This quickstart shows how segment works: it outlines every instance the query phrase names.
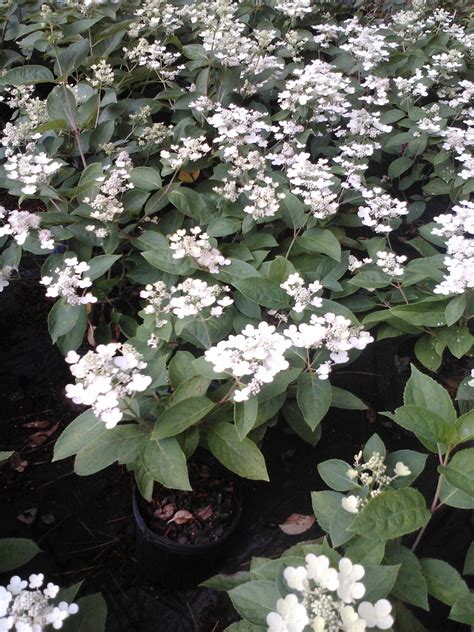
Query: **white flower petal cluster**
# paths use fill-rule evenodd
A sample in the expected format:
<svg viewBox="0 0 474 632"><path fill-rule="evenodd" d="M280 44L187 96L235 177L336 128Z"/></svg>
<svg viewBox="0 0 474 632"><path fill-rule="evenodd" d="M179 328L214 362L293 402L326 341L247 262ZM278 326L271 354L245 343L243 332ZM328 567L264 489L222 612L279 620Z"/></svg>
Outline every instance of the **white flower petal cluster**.
<svg viewBox="0 0 474 632"><path fill-rule="evenodd" d="M348 351L352 349L363 349L374 340L369 333L352 324L350 320L333 313L327 313L321 317L312 314L309 323L302 323L298 326L290 325L283 333L289 339L294 346L312 349L327 348L330 353L330 362L326 362L317 369L320 379L327 379L332 364L346 363L349 359Z"/></svg>
<svg viewBox="0 0 474 632"><path fill-rule="evenodd" d="M355 17L342 27L343 31L350 36L346 43L340 45L340 48L349 52L358 60L365 71L370 71L381 63L388 60L390 53L390 49L396 48L398 44L389 42L380 31L380 27L376 25L372 26L364 26L360 24L358 18Z"/></svg>
<svg viewBox="0 0 474 632"><path fill-rule="evenodd" d="M180 56L179 52L170 52L162 42L156 41L150 43L144 38L140 38L135 47L128 49L124 47L125 57L132 62L145 67L156 72L162 81L173 81L177 76L185 67L184 65L175 65Z"/></svg>
<svg viewBox="0 0 474 632"><path fill-rule="evenodd" d="M336 122L340 117L346 115L352 108L347 96L354 93L350 80L328 63L320 60L314 60L301 69L296 69L292 72L296 79L287 80L283 90L277 98L282 109L294 113L298 112L302 107L308 110L309 120L313 122L328 123Z"/></svg>
<svg viewBox="0 0 474 632"><path fill-rule="evenodd" d="M268 142L265 138L264 134L277 129L262 120L266 115L259 111L230 104L227 108L217 105L214 109L214 114L207 119L208 123L217 130L218 135L213 141L219 144L226 143L230 143L234 146L254 144L260 147L266 147Z"/></svg>
<svg viewBox="0 0 474 632"><path fill-rule="evenodd" d="M322 298L315 295L323 289L323 287L319 281L312 282L306 287L304 283L304 279L297 272L289 275L286 281L279 286L294 300L294 305L292 309L296 312L299 313L303 312L308 306L317 307L322 307Z"/></svg>
<svg viewBox="0 0 474 632"><path fill-rule="evenodd" d="M329 558L324 555L317 556L311 553L305 556L306 566L284 568L284 578L289 588L297 592L288 594L285 598L277 600L276 611L267 615L267 632L302 632L308 629L318 632L365 632L368 628L389 629L394 621L391 611L392 607L388 600L382 599L373 604L367 601L358 603L365 593L365 586L361 581L366 573L363 565L355 564L347 557L340 559L337 569L331 567Z"/></svg>
<svg viewBox="0 0 474 632"><path fill-rule="evenodd" d="M98 62L99 63L91 65L91 69L93 76L88 80L92 87L96 88L100 87L101 88L113 85L114 81L114 74L112 66L103 59Z"/></svg>
<svg viewBox="0 0 474 632"><path fill-rule="evenodd" d="M249 324L244 328L240 334L230 336L205 352L205 359L212 364L217 373L229 373L238 381L240 388L234 392L234 400L241 402L258 393L264 384L272 382L276 374L288 368L289 364L283 355L292 343L284 336L276 332L276 328L262 321L257 328ZM246 383L241 382L241 378L250 378L250 382Z"/></svg>
<svg viewBox="0 0 474 632"><path fill-rule="evenodd" d="M58 596L59 586L49 583L41 590L44 580L44 574L30 574L29 581L23 580L18 576L13 576L6 587L0 586L0 631L5 632L11 631L20 632L40 632L52 628L56 630L61 629L65 620L79 611L77 604L62 601L55 605L50 601Z"/></svg>
<svg viewBox="0 0 474 632"><path fill-rule="evenodd" d="M15 210L9 211L0 205L0 219L6 220L4 225L0 227L0 237L7 235L11 235L16 242L20 246L24 244L31 230L37 230L37 233L41 248L45 250L50 250L54 248L54 242L51 231L46 229L38 230L40 225L41 219L39 215L27 211Z"/></svg>
<svg viewBox="0 0 474 632"><path fill-rule="evenodd" d="M29 143L24 152L20 151L9 155L6 162L3 166L6 172L7 178L20 181L23 185L21 190L24 194L31 195L37 192L40 186L48 183L52 175L61 167L61 163L48 156L43 152L35 153L35 147L34 143Z"/></svg>
<svg viewBox="0 0 474 632"><path fill-rule="evenodd" d="M407 257L404 255L397 256L395 253L384 251L377 251L376 256L377 254L376 265L381 267L384 273L391 277L398 277L403 276L404 272L403 263L407 262Z"/></svg>
<svg viewBox="0 0 474 632"><path fill-rule="evenodd" d="M206 282L195 278L187 278L176 286L172 286L168 289L165 283L160 281L148 285L140 293L141 297L149 300L144 309L145 314L155 314L156 326L160 327L166 323L166 314L174 314L179 320L191 316L200 316L205 312L209 316L219 317L224 313L224 309L233 304L233 300L227 295L230 290L229 286L210 285Z"/></svg>
<svg viewBox="0 0 474 632"><path fill-rule="evenodd" d="M370 189L363 188L361 192L366 202L366 206L359 207L358 214L363 224L371 228L377 233L390 233L393 229L393 221L408 214L407 202L393 198L382 189L378 187Z"/></svg>
<svg viewBox="0 0 474 632"><path fill-rule="evenodd" d="M14 267L9 265L6 265L1 268L0 269L0 292L2 292L9 284L11 278L15 269Z"/></svg>
<svg viewBox="0 0 474 632"><path fill-rule="evenodd" d="M58 297L66 297L67 302L72 305L93 303L97 302L97 298L90 293L83 294L79 294L78 291L89 287L93 284L89 277L82 275L89 270L89 265L85 262L79 262L76 256L64 259L64 267L57 267L54 271L52 276L43 276L39 282L47 287L46 296L55 298Z"/></svg>
<svg viewBox="0 0 474 632"><path fill-rule="evenodd" d="M179 229L174 234L169 237L170 243L170 247L173 252L173 259L180 259L188 256L192 258L198 266L212 273L218 273L221 266L230 265L230 260L225 258L218 249L212 246L210 242L209 237L200 227L195 227L190 229L190 234L184 229Z"/></svg>
<svg viewBox="0 0 474 632"><path fill-rule="evenodd" d="M132 396L136 393L145 391L151 384L152 378L140 372L148 366L133 346L129 344L112 343L105 345L98 345L94 351L90 351L81 357L74 351L70 351L66 356L66 360L70 365L71 374L76 378L76 383L66 385L66 396L75 403L90 406L97 418L104 422L107 429L115 427L123 417L123 413L120 407L123 399Z"/></svg>
<svg viewBox="0 0 474 632"><path fill-rule="evenodd" d="M309 154L303 152L295 155L287 170L287 175L290 186L290 191L294 194L301 197L303 201L309 208L311 213L315 218L324 219L336 213L339 206L337 199L337 195L334 191L336 180L330 169L327 159L320 158L316 163L311 163Z"/></svg>
<svg viewBox="0 0 474 632"><path fill-rule="evenodd" d="M212 150L210 146L206 141L206 139L203 135L196 138L188 137L183 137L179 139L179 144L175 144L170 147L171 151L167 150L162 150L160 153L161 158L170 165L171 168L177 170L189 162L194 162L199 160Z"/></svg>
<svg viewBox="0 0 474 632"><path fill-rule="evenodd" d="M126 151L121 151L116 157L113 163L105 168L105 174L96 180L99 187L99 192L91 201L88 197L84 198L84 202L90 205L92 209L90 216L102 222L109 222L113 221L125 211L122 202L117 198L128 190L134 188L134 185L130 182L131 172L133 165L129 155Z"/></svg>
<svg viewBox="0 0 474 632"><path fill-rule="evenodd" d="M353 467L348 470L346 474L348 478L353 482L358 495L356 493L346 496L341 499L341 505L344 510L350 513L357 513L368 503L370 499L376 497L388 488L397 478L409 476L412 472L403 462L397 461L393 469L393 475L387 474L387 467L384 456L377 452L373 452L370 458L365 462L361 462L362 458L362 452L359 452L354 458Z"/></svg>

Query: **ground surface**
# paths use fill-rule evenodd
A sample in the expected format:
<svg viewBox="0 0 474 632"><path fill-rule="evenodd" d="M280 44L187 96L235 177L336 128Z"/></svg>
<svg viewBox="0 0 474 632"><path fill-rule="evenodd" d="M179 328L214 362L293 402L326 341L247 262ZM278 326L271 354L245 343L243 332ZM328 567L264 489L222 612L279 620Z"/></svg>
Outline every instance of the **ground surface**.
<svg viewBox="0 0 474 632"><path fill-rule="evenodd" d="M219 632L236 618L227 596L207 589L173 590L174 573L169 571L169 590L159 589L143 578L136 560L135 525L131 507L132 480L123 468L112 467L94 476L83 478L74 476L72 459L51 464L52 446L61 429L78 414L64 397L64 385L68 380L68 371L60 355L50 344L45 321L50 304L44 302L44 291L33 281L12 284L2 295L0 317L0 449L15 449L20 454L0 470L0 537L11 536L31 537L45 552L30 565L64 586L83 579L83 593L101 591L106 597L109 609L107 632ZM271 483L243 482L243 518L229 547L223 570L231 572L246 569L252 555L275 557L300 539L313 539L321 534L317 524L301 536L285 536L277 526L293 513L311 514L310 491L326 488L316 473L316 463L335 456L351 461L352 456L376 429L392 449L415 447L411 438L397 433L370 414L333 410L324 423L322 440L314 449L286 432L283 424L268 433L263 449L267 459ZM392 409L399 404L406 363L389 343L373 348L364 355L364 362L357 363L338 376L338 385L350 388L380 410ZM446 559L460 569L473 531L469 513L448 510L438 518L438 524L428 530L419 550L422 555ZM435 609L423 618L429 632L454 632L468 629L446 620L447 611ZM429 471L421 481L422 490L431 496Z"/></svg>

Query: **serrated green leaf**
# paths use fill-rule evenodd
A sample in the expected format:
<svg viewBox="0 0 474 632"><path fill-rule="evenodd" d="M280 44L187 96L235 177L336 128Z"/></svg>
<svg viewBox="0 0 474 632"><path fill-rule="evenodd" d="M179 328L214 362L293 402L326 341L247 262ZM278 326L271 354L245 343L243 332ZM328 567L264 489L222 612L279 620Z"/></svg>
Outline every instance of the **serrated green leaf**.
<svg viewBox="0 0 474 632"><path fill-rule="evenodd" d="M314 373L308 373L304 372L298 377L297 384L297 399L298 405L308 426L313 430L317 427L330 408L332 396L332 391L331 386L328 380L322 380Z"/></svg>
<svg viewBox="0 0 474 632"><path fill-rule="evenodd" d="M235 426L229 423L221 422L210 428L207 437L208 446L213 455L226 467L231 471L246 478L257 480L269 480L264 458L262 454L254 442L247 437L241 440Z"/></svg>
<svg viewBox="0 0 474 632"><path fill-rule="evenodd" d="M469 593L469 588L462 578L458 571L445 561L431 558L423 558L421 563L423 574L426 580L429 594L447 605L452 606L456 601Z"/></svg>

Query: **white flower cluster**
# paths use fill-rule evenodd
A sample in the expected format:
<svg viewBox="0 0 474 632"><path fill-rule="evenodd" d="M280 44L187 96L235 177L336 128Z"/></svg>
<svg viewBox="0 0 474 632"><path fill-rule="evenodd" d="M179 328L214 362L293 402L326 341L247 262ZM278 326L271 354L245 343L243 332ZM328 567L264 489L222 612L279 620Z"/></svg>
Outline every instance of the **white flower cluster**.
<svg viewBox="0 0 474 632"><path fill-rule="evenodd" d="M308 306L317 307L322 307L322 298L315 295L324 288L318 280L305 287L304 280L297 272L289 275L286 281L279 286L294 300L293 310L298 313L303 312Z"/></svg>
<svg viewBox="0 0 474 632"><path fill-rule="evenodd" d="M394 473L391 477L387 473L387 467L385 463L385 459L379 452L373 452L370 458L365 462L361 462L363 454L361 450L354 458L354 462L353 467L348 470L346 474L349 479L356 485L360 486L360 495L356 495L352 494L342 498L341 503L344 510L350 513L358 513L369 501L372 498L379 495L389 487L393 481L400 477L405 477L410 475L411 471L403 462L399 461L394 465Z"/></svg>
<svg viewBox="0 0 474 632"><path fill-rule="evenodd" d="M107 429L115 427L123 417L123 413L120 407L121 402L124 398L133 396L137 392L145 391L151 384L152 378L140 372L148 366L133 346L129 344L112 343L105 345L98 345L94 351L90 351L81 357L74 351L70 351L66 356L66 361L71 365L70 369L72 374L76 379L76 383L66 385L66 395L75 403L90 406L97 418L104 422Z"/></svg>
<svg viewBox="0 0 474 632"><path fill-rule="evenodd" d="M144 38L140 38L136 46L130 49L124 48L125 56L129 60L156 72L162 81L173 81L177 76L185 67L184 65L175 66L175 65L181 54L168 51L164 45L159 41L155 41L151 44Z"/></svg>
<svg viewBox="0 0 474 632"><path fill-rule="evenodd" d="M249 324L237 335L230 335L228 339L219 342L216 346L212 347L205 352L205 359L212 364L216 372L230 373L237 381L239 389L234 392L234 401L241 402L247 400L261 390L262 385L272 382L276 374L288 368L289 364L284 356L285 352L291 345L290 341L265 322L260 322L257 328ZM251 377L250 382L243 384L241 378Z"/></svg>
<svg viewBox="0 0 474 632"><path fill-rule="evenodd" d="M343 26L343 31L350 35L346 43L340 45L340 48L349 52L361 63L362 67L365 71L370 71L381 63L388 60L390 53L390 49L396 48L398 44L388 42L384 36L380 33L380 27L376 26L364 26L360 24L357 17L355 17Z"/></svg>
<svg viewBox="0 0 474 632"><path fill-rule="evenodd" d="M268 632L302 632L308 628L316 632L364 632L368 628L377 628L381 630L388 630L394 622L391 612L392 608L388 600L382 599L373 604L367 601L357 604L365 593L365 586L361 581L366 573L363 565L355 564L347 557L340 559L337 569L331 567L329 559L323 555L317 556L311 553L305 556L306 566L288 567L284 569L284 577L288 587L298 594L291 593L277 601L276 611L267 615Z"/></svg>
<svg viewBox="0 0 474 632"><path fill-rule="evenodd" d="M210 285L201 279L187 278L176 286L167 289L166 284L160 281L148 285L140 292L140 296L149 300L144 308L145 314L154 314L158 328L167 322L163 315L173 313L179 320L191 316L198 316L207 310L210 316L219 317L223 314L225 308L233 304L233 300L228 296L229 286Z"/></svg>
<svg viewBox="0 0 474 632"><path fill-rule="evenodd" d="M433 219L442 227L432 229L433 234L447 238L447 255L443 261L448 271L443 281L434 288L434 293L443 295L458 294L474 287L474 238L470 236L474 234L474 202L464 200L453 206L451 214L443 214Z"/></svg>
<svg viewBox="0 0 474 632"><path fill-rule="evenodd" d="M359 327L353 325L350 320L333 313L327 313L322 317L312 315L309 322L297 325L290 325L283 333L291 342L293 346L309 349L315 349L326 348L329 352L330 360L323 363L316 369L319 379L327 379L333 364L346 363L349 359L348 351L352 349L362 350L374 340L370 334Z"/></svg>
<svg viewBox="0 0 474 632"><path fill-rule="evenodd" d="M70 616L75 614L80 610L76 604L62 601L55 605L51 601L58 595L59 586L49 583L41 590L44 580L44 575L40 573L29 575L29 581L23 580L18 576L13 576L6 587L0 586L0 631L5 632L11 631L22 632L41 632L50 626L56 630L61 629L65 620Z"/></svg>
<svg viewBox="0 0 474 632"><path fill-rule="evenodd" d="M312 0L277 0L274 7L276 10L281 12L289 17L294 18L303 18L307 14L312 12L313 8L313 4Z"/></svg>
<svg viewBox="0 0 474 632"><path fill-rule="evenodd" d="M196 138L188 137L183 137L179 139L179 144L175 144L170 146L171 152L168 150L162 150L160 153L161 158L169 164L171 168L177 170L187 163L197 161L211 151L211 147L208 145L204 136L200 136Z"/></svg>
<svg viewBox="0 0 474 632"><path fill-rule="evenodd" d="M42 184L47 184L51 176L61 167L61 163L52 159L43 152L35 154L35 147L34 143L29 143L24 152L20 152L9 155L6 162L3 166L7 173L7 178L21 182L24 185L21 190L24 194L33 195Z"/></svg>
<svg viewBox="0 0 474 632"><path fill-rule="evenodd" d="M114 81L114 75L113 68L105 60L101 60L96 64L91 65L91 71L93 72L93 76L88 80L92 87L96 88L100 87L101 88L113 85Z"/></svg>
<svg viewBox="0 0 474 632"><path fill-rule="evenodd" d="M208 235L199 227L190 228L190 234L184 229L179 229L174 234L169 237L170 243L170 248L174 251L172 255L174 259L180 259L187 256L191 257L198 266L214 274L219 272L221 266L229 265L231 262L222 255L219 250L211 245Z"/></svg>
<svg viewBox="0 0 474 632"><path fill-rule="evenodd" d="M324 219L336 213L338 208L337 194L333 191L336 180L332 173L328 164L328 160L320 158L316 163L311 163L309 154L303 152L296 155L287 170L287 174L290 185L290 189L292 193L301 197L303 201L309 208L311 213L315 218Z"/></svg>
<svg viewBox="0 0 474 632"><path fill-rule="evenodd" d="M113 221L124 212L124 207L118 196L130 189L134 188L130 181L130 173L133 166L129 155L126 151L122 151L116 157L114 163L105 168L105 174L96 180L99 186L99 192L92 201L89 197L84 198L84 202L90 205L92 209L90 216L102 222L108 222Z"/></svg>
<svg viewBox="0 0 474 632"><path fill-rule="evenodd" d="M50 250L54 248L54 242L51 231L47 229L39 230L40 220L40 216L36 214L25 211L16 210L8 211L3 207L0 206L0 219L6 219L5 225L0 226L0 237L7 235L11 235L20 247L24 244L31 230L38 230L38 237L41 249Z"/></svg>
<svg viewBox="0 0 474 632"><path fill-rule="evenodd" d="M217 105L214 109L214 114L206 120L208 123L217 130L218 135L214 140L215 143L231 143L231 147L227 151L235 151L235 147L241 145L255 144L261 147L266 147L268 143L264 136L264 132L270 132L275 128L262 120L267 115L258 111L230 104L227 108Z"/></svg>
<svg viewBox="0 0 474 632"><path fill-rule="evenodd" d="M334 122L344 115L351 109L351 105L346 96L355 92L349 79L340 72L336 71L332 65L320 60L314 60L301 69L294 69L293 74L298 78L288 80L283 91L278 95L278 100L282 109L297 112L302 107L308 110L309 120L313 122Z"/></svg>
<svg viewBox="0 0 474 632"><path fill-rule="evenodd" d="M165 125L164 123L158 122L159 123L154 123L150 126L147 126L140 130L138 137L138 145L142 147L145 146L148 148L161 145L168 140L172 133L172 128Z"/></svg>
<svg viewBox="0 0 474 632"><path fill-rule="evenodd" d="M361 191L366 201L366 206L359 207L358 214L363 224L371 228L377 233L390 233L393 229L393 221L398 219L403 216L408 214L407 203L392 197L377 186L371 189L364 189Z"/></svg>
<svg viewBox="0 0 474 632"><path fill-rule="evenodd" d="M0 292L1 292L8 286L13 273L15 269L14 267L9 265L6 265L1 268L0 269Z"/></svg>
<svg viewBox="0 0 474 632"><path fill-rule="evenodd" d="M55 298L58 297L66 297L67 302L72 305L93 303L97 302L97 298L88 292L84 295L78 294L78 290L84 289L89 287L93 284L89 277L82 275L89 270L89 265L85 262L79 262L77 257L64 258L64 268L56 267L53 273L54 276L43 276L39 282L47 287L46 296Z"/></svg>
<svg viewBox="0 0 474 632"><path fill-rule="evenodd" d="M403 276L404 272L403 263L407 262L407 257L404 255L397 256L395 253L383 251L377 251L376 256L377 254L376 265L381 267L384 273L391 277L398 277Z"/></svg>

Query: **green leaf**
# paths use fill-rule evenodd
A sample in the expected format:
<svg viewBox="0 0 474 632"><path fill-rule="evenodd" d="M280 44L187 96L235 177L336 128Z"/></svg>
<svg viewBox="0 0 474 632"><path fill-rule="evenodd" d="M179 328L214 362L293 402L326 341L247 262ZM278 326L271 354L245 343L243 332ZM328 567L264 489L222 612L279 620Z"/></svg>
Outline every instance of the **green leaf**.
<svg viewBox="0 0 474 632"><path fill-rule="evenodd" d="M194 375L177 386L170 399L170 403L175 404L191 397L204 396L207 392L210 382L208 378L197 375Z"/></svg>
<svg viewBox="0 0 474 632"><path fill-rule="evenodd" d="M397 632L429 632L418 620L412 613L412 612L401 603L396 603L394 617L397 623Z"/></svg>
<svg viewBox="0 0 474 632"><path fill-rule="evenodd" d="M457 433L458 443L462 443L474 439L474 410L469 411L457 419L456 424L456 429Z"/></svg>
<svg viewBox="0 0 474 632"><path fill-rule="evenodd" d="M169 363L169 377L171 384L175 389L177 387L182 383L186 381L197 374L196 370L194 369L193 362L195 360L194 355L187 351L177 351Z"/></svg>
<svg viewBox="0 0 474 632"><path fill-rule="evenodd" d="M445 477L442 478L440 493L440 499L445 505L461 509L474 509L474 498L449 484Z"/></svg>
<svg viewBox="0 0 474 632"><path fill-rule="evenodd" d="M390 163L388 169L388 174L390 178L396 178L408 170L414 163L413 159L406 156L401 156L395 160Z"/></svg>
<svg viewBox="0 0 474 632"><path fill-rule="evenodd" d="M85 476L93 474L107 467L113 463L118 459L118 441L117 432L121 427L117 426L99 435L95 440L79 450L75 458L74 469L75 473L81 476Z"/></svg>
<svg viewBox="0 0 474 632"><path fill-rule="evenodd" d="M234 425L225 422L221 422L210 428L207 436L207 440L209 448L212 453L226 468L240 476L255 480L269 480L264 458L257 446L248 438L240 439L238 432Z"/></svg>
<svg viewBox="0 0 474 632"><path fill-rule="evenodd" d="M289 306L289 297L280 286L278 282L270 279L259 277L241 279L233 282L234 286L247 298L262 306L273 309L287 309Z"/></svg>
<svg viewBox="0 0 474 632"><path fill-rule="evenodd" d="M462 597L461 597L455 602L450 611L449 618L455 621L469 625L474 626L474 594L471 593Z"/></svg>
<svg viewBox="0 0 474 632"><path fill-rule="evenodd" d="M341 508L341 501L343 497L341 493L330 491L323 491L319 492L312 492L311 494L312 508L318 523L324 531L329 532L330 528L330 523L333 516L338 509Z"/></svg>
<svg viewBox="0 0 474 632"><path fill-rule="evenodd" d="M448 391L434 380L421 372L413 365L411 365L411 375L405 386L404 395L404 403L407 405L413 405L423 407L443 418L444 420L454 422L457 416L455 409Z"/></svg>
<svg viewBox="0 0 474 632"><path fill-rule="evenodd" d="M385 547L385 543L371 539L362 537L355 537L350 543L345 552L345 556L349 558L354 564L356 563L360 564L366 568L369 566L377 565L381 563L384 557Z"/></svg>
<svg viewBox="0 0 474 632"><path fill-rule="evenodd" d="M366 572L362 581L366 587L366 591L363 598L366 601L374 602L380 599L387 597L395 584L401 566L395 565L372 566L366 569Z"/></svg>
<svg viewBox="0 0 474 632"><path fill-rule="evenodd" d="M421 474L424 469L428 455L424 453L417 452L412 450L400 450L388 454L385 459L385 461L387 468L387 472L392 476L397 462L402 462L409 468L411 473L407 476L399 477L392 482L391 484L393 488L397 488L409 486Z"/></svg>
<svg viewBox="0 0 474 632"><path fill-rule="evenodd" d="M55 303L48 315L48 329L53 342L55 344L58 338L70 332L79 320L81 313L86 311L85 305L70 305L64 297Z"/></svg>
<svg viewBox="0 0 474 632"><path fill-rule="evenodd" d="M228 591L235 587L243 584L251 580L251 575L249 571L240 571L232 574L218 574L206 580L200 584L201 587L205 587L221 591Z"/></svg>
<svg viewBox="0 0 474 632"><path fill-rule="evenodd" d="M450 326L456 323L463 315L466 308L466 294L461 294L451 299L447 305L445 311L446 324Z"/></svg>
<svg viewBox="0 0 474 632"><path fill-rule="evenodd" d="M358 488L358 485L348 478L347 473L351 468L349 464L339 459L331 459L321 463L317 466L318 472L325 483L334 490L344 492Z"/></svg>
<svg viewBox="0 0 474 632"><path fill-rule="evenodd" d="M27 85L46 82L54 82L54 76L48 68L38 65L27 65L7 70L0 78L0 85L2 86L13 85L11 86Z"/></svg>
<svg viewBox="0 0 474 632"><path fill-rule="evenodd" d="M471 543L467 553L464 565L463 574L466 575L474 575L474 543Z"/></svg>
<svg viewBox="0 0 474 632"><path fill-rule="evenodd" d="M247 621L238 621L225 628L225 632L266 632L267 628L253 624Z"/></svg>
<svg viewBox="0 0 474 632"><path fill-rule="evenodd" d="M331 386L328 380L322 380L314 373L303 373L298 377L297 384L297 402L305 420L310 428L314 430L321 421L330 408L332 395L332 391Z"/></svg>
<svg viewBox="0 0 474 632"><path fill-rule="evenodd" d="M88 262L89 268L90 269L86 272L86 276L89 277L92 281L100 277L111 268L113 264L122 257L119 255L99 255Z"/></svg>
<svg viewBox="0 0 474 632"><path fill-rule="evenodd" d="M384 457L386 456L386 449L384 444L382 440L378 434L374 433L369 439L366 443L363 449L363 458L367 461L372 457L375 452Z"/></svg>
<svg viewBox="0 0 474 632"><path fill-rule="evenodd" d="M314 431L310 429L305 421L301 412L299 409L295 400L287 400L282 408L282 413L285 419L294 432L301 438L313 447L317 444L321 437L321 425L318 425Z"/></svg>
<svg viewBox="0 0 474 632"><path fill-rule="evenodd" d="M379 540L390 540L412 532L421 528L429 521L431 514L426 507L425 499L417 490L410 488L404 488L394 491L387 491L371 499L368 503L356 516L349 530L363 536Z"/></svg>
<svg viewBox="0 0 474 632"><path fill-rule="evenodd" d="M329 534L333 549L341 546L352 539L355 535L350 530L350 526L354 519L354 514L345 511L341 505L334 513L331 518L329 528Z"/></svg>
<svg viewBox="0 0 474 632"><path fill-rule="evenodd" d="M451 606L460 598L470 593L467 585L462 578L458 571L445 561L431 558L426 558L421 560L422 571L426 580L429 594L445 604Z"/></svg>
<svg viewBox="0 0 474 632"><path fill-rule="evenodd" d="M5 461L11 457L14 453L14 451L0 451L0 463L4 462Z"/></svg>
<svg viewBox="0 0 474 632"><path fill-rule="evenodd" d="M161 439L179 434L196 423L204 417L215 407L215 403L204 397L198 396L188 398L172 405L161 414L155 424L151 435L153 439Z"/></svg>
<svg viewBox="0 0 474 632"><path fill-rule="evenodd" d="M433 412L421 406L408 405L397 408L394 414L384 412L383 415L388 417L393 420L402 427L413 432L424 446L433 453L438 453L438 448L444 453L448 444L452 441L455 436L455 428L449 423Z"/></svg>
<svg viewBox="0 0 474 632"><path fill-rule="evenodd" d="M443 331L443 339L445 340L449 350L456 358L460 359L470 351L474 342L474 338L466 325L453 326Z"/></svg>
<svg viewBox="0 0 474 632"><path fill-rule="evenodd" d="M438 466L438 471L445 476L449 484L474 498L474 448L468 448L460 451L454 454L446 467L442 466Z"/></svg>
<svg viewBox="0 0 474 632"><path fill-rule="evenodd" d="M166 487L173 489L192 490L189 480L185 455L177 439L172 437L156 440L150 440L143 445L139 456L140 464L149 476Z"/></svg>
<svg viewBox="0 0 474 632"><path fill-rule="evenodd" d="M82 413L67 426L55 443L53 462L63 459L76 454L80 450L96 440L102 434L108 432L103 422L96 418L91 408Z"/></svg>
<svg viewBox="0 0 474 632"><path fill-rule="evenodd" d="M400 564L400 567L395 585L392 590L392 595L405 602L424 609L428 611L428 595L427 584L422 572L421 564L415 554L408 548L399 544L389 544L386 549L385 558L385 562L392 565Z"/></svg>
<svg viewBox="0 0 474 632"><path fill-rule="evenodd" d="M206 213L206 205L202 196L196 191L190 188L181 187L175 189L167 194L169 201L182 213L201 222Z"/></svg>
<svg viewBox="0 0 474 632"><path fill-rule="evenodd" d="M41 552L41 550L36 543L29 539L23 538L0 538L0 572L3 573L11 571L22 566L30 561L36 555Z"/></svg>
<svg viewBox="0 0 474 632"><path fill-rule="evenodd" d="M107 615L107 606L104 597L99 593L95 593L81 598L77 602L80 611L66 620L63 626L63 632L104 632Z"/></svg>
<svg viewBox="0 0 474 632"><path fill-rule="evenodd" d="M298 245L305 250L316 253L322 253L327 255L334 260L339 262L341 259L341 247L339 241L331 231L317 228L313 228L305 231L302 236L297 239Z"/></svg>
<svg viewBox="0 0 474 632"><path fill-rule="evenodd" d="M248 582L232 589L228 593L235 608L242 617L252 623L263 626L266 622L266 616L271 612L275 610L276 602L281 597L274 582L257 580Z"/></svg>
<svg viewBox="0 0 474 632"><path fill-rule="evenodd" d="M332 396L331 405L337 408L351 410L367 410L367 405L363 401L349 391L338 387L332 386Z"/></svg>
<svg viewBox="0 0 474 632"><path fill-rule="evenodd" d="M151 167L135 167L130 174L130 180L135 187L146 191L154 191L162 188L162 182L158 169Z"/></svg>
<svg viewBox="0 0 474 632"><path fill-rule="evenodd" d="M254 427L257 420L258 408L258 400L255 396L241 403L234 403L234 421L240 440L244 439Z"/></svg>
<svg viewBox="0 0 474 632"><path fill-rule="evenodd" d="M431 371L437 371L441 365L442 359L442 355L439 354L436 349L437 341L437 337L429 334L423 334L417 341L415 345L415 355L424 367Z"/></svg>

